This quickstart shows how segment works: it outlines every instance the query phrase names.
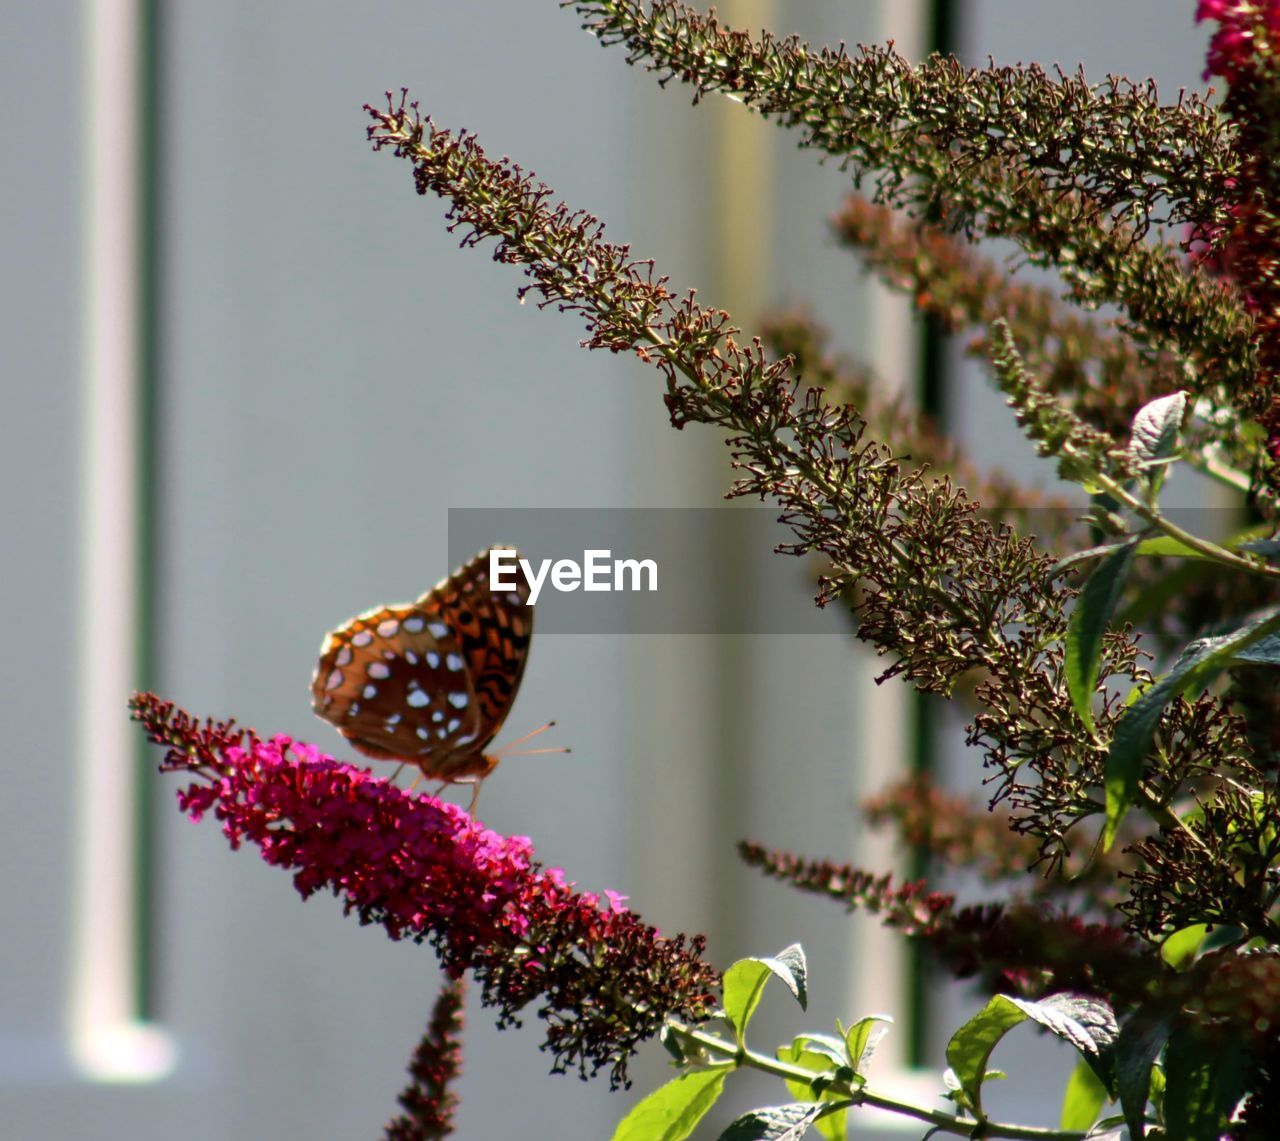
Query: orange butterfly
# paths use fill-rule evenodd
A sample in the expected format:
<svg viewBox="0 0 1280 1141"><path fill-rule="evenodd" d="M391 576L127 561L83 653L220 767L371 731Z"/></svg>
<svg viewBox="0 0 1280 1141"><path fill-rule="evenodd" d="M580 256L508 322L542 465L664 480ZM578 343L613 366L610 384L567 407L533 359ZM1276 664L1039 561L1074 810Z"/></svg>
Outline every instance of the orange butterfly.
<svg viewBox="0 0 1280 1141"><path fill-rule="evenodd" d="M357 616L326 636L312 682L312 707L366 756L416 765L426 777L447 783L471 782L477 785L496 767L500 756L484 752L503 725L515 697L526 663L534 623L529 584L517 559L516 590L495 592L489 588L490 550L485 550L413 603L380 607Z"/></svg>

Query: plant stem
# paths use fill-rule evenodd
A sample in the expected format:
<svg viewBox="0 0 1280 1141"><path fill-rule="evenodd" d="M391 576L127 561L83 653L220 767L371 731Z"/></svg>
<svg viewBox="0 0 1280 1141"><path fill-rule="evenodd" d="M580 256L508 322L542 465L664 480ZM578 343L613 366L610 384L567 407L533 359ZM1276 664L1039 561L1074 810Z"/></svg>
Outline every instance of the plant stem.
<svg viewBox="0 0 1280 1141"><path fill-rule="evenodd" d="M1153 819L1159 824L1169 830L1183 832L1196 847L1204 854L1209 854L1209 848L1197 833L1192 829L1165 804L1159 801L1144 782L1139 782L1137 790L1137 799Z"/></svg>
<svg viewBox="0 0 1280 1141"><path fill-rule="evenodd" d="M859 1088L848 1082L832 1081L825 1088L846 1094L850 1105L874 1107L929 1123L934 1129L966 1137L1000 1138L1012 1141L1083 1141L1084 1132L1010 1125L987 1121L981 1122L940 1111L930 1110L874 1093L865 1087ZM746 1066L788 1080L810 1084L815 1078L814 1071L790 1064L723 1040L716 1036L671 1019L667 1025L679 1037L698 1046L702 1050L737 1066Z"/></svg>
<svg viewBox="0 0 1280 1141"><path fill-rule="evenodd" d="M1161 514L1158 508L1149 505L1126 489L1121 483L1101 472L1089 474L1091 481L1163 533L1212 560L1233 568L1252 574L1274 579L1280 578L1280 569L1255 560L1244 558L1210 541L1201 538L1179 527Z"/></svg>

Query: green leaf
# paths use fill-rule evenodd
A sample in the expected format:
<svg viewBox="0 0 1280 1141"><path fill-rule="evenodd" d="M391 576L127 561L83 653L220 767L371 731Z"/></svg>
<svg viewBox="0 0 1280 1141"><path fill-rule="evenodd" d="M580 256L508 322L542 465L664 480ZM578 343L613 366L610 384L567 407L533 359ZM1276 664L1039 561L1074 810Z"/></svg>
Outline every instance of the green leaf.
<svg viewBox="0 0 1280 1141"><path fill-rule="evenodd" d="M1107 1090L1090 1065L1082 1059L1076 1065L1068 1081L1064 1094L1058 1128L1065 1131L1087 1131L1095 1124L1107 1099Z"/></svg>
<svg viewBox="0 0 1280 1141"><path fill-rule="evenodd" d="M1092 704L1099 677L1103 637L1124 585L1134 554L1134 546L1131 542L1108 554L1091 573L1069 618L1065 644L1065 671L1068 690L1079 717L1086 727L1092 731L1094 723Z"/></svg>
<svg viewBox="0 0 1280 1141"><path fill-rule="evenodd" d="M1178 392L1150 401L1137 411L1132 424L1129 452L1143 468L1149 469L1148 479L1153 493L1157 491L1167 473L1166 463L1177 450L1179 434L1187 403L1186 392Z"/></svg>
<svg viewBox="0 0 1280 1141"><path fill-rule="evenodd" d="M821 1137L828 1141L846 1141L848 1131L847 1124L847 1111L846 1107L840 1107L815 1118L814 1125Z"/></svg>
<svg viewBox="0 0 1280 1141"><path fill-rule="evenodd" d="M619 1124L614 1133L612 1141L682 1141L690 1136L700 1121L713 1106L721 1094L728 1071L723 1069L688 1072L662 1086L638 1103Z"/></svg>
<svg viewBox="0 0 1280 1141"><path fill-rule="evenodd" d="M1162 1017L1139 1012L1130 1018L1122 1029L1116 1044L1116 1079L1122 1110L1133 1141L1142 1141L1145 1134L1145 1113L1152 1086L1152 1069L1156 1058L1168 1038L1170 1030L1169 1023Z"/></svg>
<svg viewBox="0 0 1280 1141"><path fill-rule="evenodd" d="M823 1114L824 1107L820 1105L791 1105L758 1109L736 1119L720 1136L719 1141L798 1141L815 1121Z"/></svg>
<svg viewBox="0 0 1280 1141"><path fill-rule="evenodd" d="M1217 1141L1227 1126L1232 1114L1244 1091L1245 1071L1242 1042L1239 1036L1215 1042L1212 1049L1188 1027L1179 1027L1170 1038L1165 1053L1165 1073L1164 1120L1169 1141Z"/></svg>
<svg viewBox="0 0 1280 1141"><path fill-rule="evenodd" d="M1273 524L1264 521L1248 525L1235 532L1222 544L1230 549L1243 552L1256 554L1265 559L1273 559L1280 554L1280 539Z"/></svg>
<svg viewBox="0 0 1280 1141"><path fill-rule="evenodd" d="M1137 554L1148 557L1174 557L1205 560L1215 562L1210 556L1188 545L1177 537L1162 535L1142 540L1137 546Z"/></svg>
<svg viewBox="0 0 1280 1141"><path fill-rule="evenodd" d="M850 1066L843 1039L831 1035L806 1033L797 1035L792 1044L794 1048L820 1054L828 1059L831 1066Z"/></svg>
<svg viewBox="0 0 1280 1141"><path fill-rule="evenodd" d="M1260 555L1265 558L1273 559L1280 555L1280 539L1272 538L1258 538L1240 542L1237 546L1239 550Z"/></svg>
<svg viewBox="0 0 1280 1141"><path fill-rule="evenodd" d="M847 1093L830 1088L830 1081L836 1078L836 1067L843 1067L845 1075L850 1072L840 1050L834 1063L825 1050L816 1051L803 1045L800 1037L790 1045L780 1047L776 1053L779 1060L811 1070L815 1075L827 1075L827 1082L802 1081L790 1078L783 1079L789 1092L800 1103L848 1102ZM846 1110L842 1107L815 1121L818 1132L829 1141L844 1141L846 1134Z"/></svg>
<svg viewBox="0 0 1280 1141"><path fill-rule="evenodd" d="M1135 458L1144 463L1164 459L1174 454L1187 400L1186 392L1179 391L1150 401L1141 407L1135 415L1132 425L1130 451Z"/></svg>
<svg viewBox="0 0 1280 1141"><path fill-rule="evenodd" d="M1106 763L1104 781L1106 793L1106 822L1103 838L1104 850L1109 849L1122 819L1136 798L1144 760L1165 705L1183 690L1199 689L1230 664L1242 650L1280 629L1280 608L1273 605L1229 634L1198 640L1188 645L1172 668L1134 700L1117 725Z"/></svg>
<svg viewBox="0 0 1280 1141"><path fill-rule="evenodd" d="M957 1030L946 1047L946 1059L960 1085L969 1107L981 1119L981 1086L987 1075L987 1062L993 1049L1003 1036L1027 1017L1024 1011L1014 1000L1002 995L995 995L985 1008Z"/></svg>
<svg viewBox="0 0 1280 1141"><path fill-rule="evenodd" d="M1196 924L1184 928L1172 934L1161 944L1160 953L1164 961L1176 970L1182 970L1191 965L1203 944L1208 932L1208 924Z"/></svg>
<svg viewBox="0 0 1280 1141"><path fill-rule="evenodd" d="M887 1033L893 1021L891 1017L884 1015L871 1015L861 1019L843 1033L849 1062L858 1074L863 1075L880 1041Z"/></svg>
<svg viewBox="0 0 1280 1141"><path fill-rule="evenodd" d="M723 983L723 1004L726 1017L733 1028L739 1044L743 1039L747 1025L758 1006L765 986L771 974L767 965L761 959L744 959L736 962L725 972Z"/></svg>
<svg viewBox="0 0 1280 1141"><path fill-rule="evenodd" d="M734 1028L739 1044L743 1041L747 1025L757 1009L766 983L771 975L777 976L786 984L804 1009L807 1005L807 969L803 951L798 943L783 950L776 958L749 958L737 961L726 971L723 982L724 1009L726 1017Z"/></svg>
<svg viewBox="0 0 1280 1141"><path fill-rule="evenodd" d="M1164 1069L1158 1061L1152 1068L1150 1079L1150 1100L1156 1108L1158 1114L1162 1113L1165 1093L1165 1078Z"/></svg>
<svg viewBox="0 0 1280 1141"><path fill-rule="evenodd" d="M792 992L802 1010L807 1010L807 963L802 946L798 942L786 948L773 959L764 961L784 982Z"/></svg>
<svg viewBox="0 0 1280 1141"><path fill-rule="evenodd" d="M1240 663L1267 665L1280 665L1280 635L1271 635L1238 652L1235 656L1234 661Z"/></svg>
<svg viewBox="0 0 1280 1141"><path fill-rule="evenodd" d="M1067 993L1059 993L1038 1001L1023 1000L1016 998L1009 999L1030 1018L1059 1037L1069 1042L1086 1056L1095 1056L1114 1044L1119 1034L1119 1027L1109 1004L1100 999Z"/></svg>
<svg viewBox="0 0 1280 1141"><path fill-rule="evenodd" d="M1231 925L1219 925L1212 930L1206 938L1202 951L1206 953L1242 943L1247 939L1247 932L1244 928Z"/></svg>
<svg viewBox="0 0 1280 1141"><path fill-rule="evenodd" d="M826 1081L801 1080L792 1078L783 1078L789 1091L797 1101L808 1103L823 1099L825 1089L834 1078L835 1069L844 1063L832 1061L826 1054L808 1049L797 1041L779 1047L776 1053L777 1058L782 1062L808 1070L815 1076L826 1075Z"/></svg>

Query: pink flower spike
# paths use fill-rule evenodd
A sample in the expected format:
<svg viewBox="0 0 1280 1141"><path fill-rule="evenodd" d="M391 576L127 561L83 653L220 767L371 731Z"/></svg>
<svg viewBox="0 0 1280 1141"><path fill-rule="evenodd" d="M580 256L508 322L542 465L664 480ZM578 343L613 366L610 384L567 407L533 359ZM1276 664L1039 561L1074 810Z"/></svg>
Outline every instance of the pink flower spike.
<svg viewBox="0 0 1280 1141"><path fill-rule="evenodd" d="M199 721L152 695L138 695L132 708L154 741L169 747L161 769L199 778L178 794L179 807L195 820L211 810L233 848L255 843L268 863L292 871L294 886L304 898L327 889L365 924L380 924L391 938L431 942L453 978L470 969L481 985L483 1002L499 1008L499 1025L515 1024L519 1012L536 1000L557 1072L573 1066L584 1076L608 1066L614 1083L625 1083L627 1060L640 1042L656 1033L668 1013L696 1021L710 1015L719 974L701 959L703 937L666 939L619 904L624 897L610 891L605 911L594 893L579 893L560 869L542 870L528 837L496 834L453 804L402 789L364 768L346 765L284 735L265 740L228 722Z"/></svg>

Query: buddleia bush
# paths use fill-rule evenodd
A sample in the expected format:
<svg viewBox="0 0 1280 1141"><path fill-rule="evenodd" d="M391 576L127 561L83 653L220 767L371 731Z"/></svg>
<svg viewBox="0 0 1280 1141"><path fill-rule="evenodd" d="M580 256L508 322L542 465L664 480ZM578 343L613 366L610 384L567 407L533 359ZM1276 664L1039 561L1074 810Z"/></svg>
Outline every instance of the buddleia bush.
<svg viewBox="0 0 1280 1141"><path fill-rule="evenodd" d="M749 1023L766 984L785 987L808 1009L802 931L784 951L712 969L700 940L664 940L612 900L603 910L498 838L472 836L462 812L433 816L373 797L387 819L409 812L427 847L446 846L459 876L483 876L470 854L481 841L508 862L508 904L494 913L351 895L358 870L313 883L344 892L361 917L433 941L456 976L473 970L507 1021L526 1003L540 1002L558 1063L627 1080L626 1059L642 1039L659 1033L679 1072L620 1122L617 1139L689 1137L729 1081L782 1079L782 1091L724 1131L723 1138L844 1137L860 1107L889 1109L933 1132L989 1137L1271 1138L1280 1119L1280 688L1280 541L1275 538L1280 482L1280 186L1280 5L1204 0L1183 15L1213 22L1206 74L1221 77L1226 97L1162 99L1154 84L1030 66L969 68L939 55L913 65L890 47L815 49L795 39L736 30L680 2L563 2L605 49L702 99L729 95L849 172L850 191L832 219L836 238L984 365L1022 431L1078 492L1076 512L1043 513L1045 501L950 441L928 418L880 394L866 367L832 352L826 332L801 313L778 314L754 332L693 295L509 159L489 157L477 136L438 125L402 90L367 107L374 151L405 161L418 194L445 200L447 227L524 276L518 294L581 320L584 348L631 354L654 370L673 426L715 425L727 441L732 495L772 503L791 530L784 552L821 557L817 602L849 615L851 632L882 656L884 676L963 705L978 797L955 797L916 777L882 791L864 810L946 870L964 869L990 889L988 902L965 905L931 885L744 840L739 855L765 875L876 918L978 989L985 1005L949 1038L943 1109L894 1100L879 1087L871 1056L887 1025L871 1015L848 1026L808 1011L809 1029L775 1050L748 1040ZM363 782L288 741L268 746L144 697L136 708L177 769L198 760L218 791L186 793L188 809L258 802L244 758L276 779L289 754L344 804ZM1078 1051L1056 1133L990 1119L983 1100L991 1052L1013 1027L1029 1020ZM447 1094L455 995L424 1041L394 1137L442 1136L453 1109ZM1235 498L1248 525L1225 541L1184 528L1161 503L1174 466L1191 467ZM1025 285L979 248L989 238L1016 245L1024 263L1056 271L1060 288Z"/></svg>

